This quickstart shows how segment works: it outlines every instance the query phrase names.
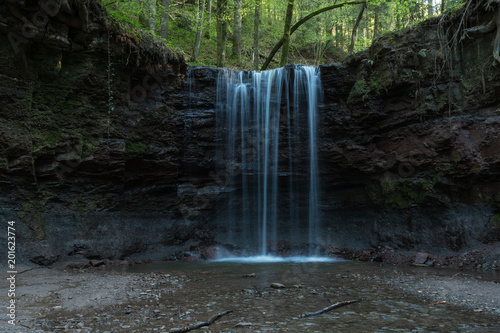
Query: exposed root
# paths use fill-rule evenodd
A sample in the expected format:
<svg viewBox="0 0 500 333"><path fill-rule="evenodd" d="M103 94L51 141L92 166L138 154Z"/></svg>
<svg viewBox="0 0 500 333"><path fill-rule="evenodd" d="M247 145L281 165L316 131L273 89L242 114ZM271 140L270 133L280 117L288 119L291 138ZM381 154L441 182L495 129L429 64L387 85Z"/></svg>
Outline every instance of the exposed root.
<svg viewBox="0 0 500 333"><path fill-rule="evenodd" d="M461 39L462 40L468 37L467 33L488 33L496 29L496 35L493 46L493 56L496 61L500 64L500 0L489 0L486 4L486 10L494 10L494 17L487 23L480 26L467 29L464 30L464 34ZM494 3L497 3L496 9L494 6Z"/></svg>

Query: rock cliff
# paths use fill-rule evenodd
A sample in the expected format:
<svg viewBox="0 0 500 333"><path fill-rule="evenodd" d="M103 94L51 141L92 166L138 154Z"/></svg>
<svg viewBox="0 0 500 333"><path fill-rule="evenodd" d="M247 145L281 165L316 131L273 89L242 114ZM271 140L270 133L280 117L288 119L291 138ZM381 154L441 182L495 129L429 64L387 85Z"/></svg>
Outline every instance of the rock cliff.
<svg viewBox="0 0 500 333"><path fill-rule="evenodd" d="M0 221L16 220L18 244L24 259L46 265L62 259L115 259L131 257L172 258L216 243L215 208L225 195L216 171L215 100L217 69L195 66L187 76L187 66L182 56L164 48L155 38L114 22L93 1L82 7L75 4L68 10L32 6L27 4L0 5L0 57L0 176ZM500 71L491 54L495 32L461 39L464 28L482 24L491 16L477 0L469 10L431 20L401 32L380 37L370 48L340 63L321 66L325 102L320 111L319 150L322 185L322 217L325 231L322 246L339 248L390 247L413 250L457 251L500 240Z"/></svg>

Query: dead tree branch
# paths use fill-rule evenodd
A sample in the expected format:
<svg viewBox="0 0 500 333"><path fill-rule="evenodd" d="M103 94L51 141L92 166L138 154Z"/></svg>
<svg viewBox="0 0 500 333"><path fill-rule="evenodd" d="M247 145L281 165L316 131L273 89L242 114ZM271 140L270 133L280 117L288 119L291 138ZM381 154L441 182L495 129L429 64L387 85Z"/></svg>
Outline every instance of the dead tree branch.
<svg viewBox="0 0 500 333"><path fill-rule="evenodd" d="M184 327L180 328L174 328L170 329L169 333L181 333L186 332L197 329L202 327L211 325L212 324L223 316L233 312L233 310L227 310L227 311L217 314L213 316L207 321L199 323Z"/></svg>
<svg viewBox="0 0 500 333"><path fill-rule="evenodd" d="M337 308L347 305L359 302L362 300L351 300L349 301L344 301L335 303L329 306L317 311L313 312L306 312L302 313L299 317L303 318L305 317L316 316L330 311Z"/></svg>

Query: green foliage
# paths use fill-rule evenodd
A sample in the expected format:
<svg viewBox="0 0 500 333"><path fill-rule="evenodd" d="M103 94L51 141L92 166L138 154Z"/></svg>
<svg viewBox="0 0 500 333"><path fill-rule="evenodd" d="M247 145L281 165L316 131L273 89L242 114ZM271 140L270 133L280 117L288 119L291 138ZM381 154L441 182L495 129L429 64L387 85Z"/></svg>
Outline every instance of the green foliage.
<svg viewBox="0 0 500 333"><path fill-rule="evenodd" d="M368 98L370 90L364 78L360 78L362 79L357 80L354 85L349 94L347 102L351 104L351 103L355 103L360 101L364 101Z"/></svg>
<svg viewBox="0 0 500 333"><path fill-rule="evenodd" d="M351 39L352 28L359 13L360 4L338 8L321 14L304 23L292 36L290 46L289 63L317 64L343 60L345 56ZM430 9L427 1L421 0L414 1L400 0L368 0L368 6L359 27L354 47L355 53L370 46L373 40L386 32L405 29L430 17L441 14L441 7L437 5ZM117 21L122 29L138 37L142 35L136 33L137 29L149 30L159 37L162 24L162 14L167 13L162 1L144 0L128 1L98 0L107 10L110 16ZM193 50L197 20L197 4L202 1L188 0L171 0L168 11L169 21L167 46L185 54L188 61ZM227 66L248 69L252 67L252 55L255 0L242 0L242 64L238 64L232 54L232 40L234 33L234 0L228 0L228 9L221 18L228 22L228 42L225 50ZM286 11L287 1L261 0L259 51L262 65L263 60L283 35L283 27ZM196 63L189 63L193 65L200 64L214 66L216 62L216 39L217 0L212 0L211 19L209 24L208 0L205 9L200 54ZM293 24L301 18L318 9L332 4L332 0L295 0ZM452 11L465 5L463 0L447 0L445 11ZM421 49L418 56L426 57L426 49ZM270 67L277 67L277 57ZM151 19L155 21L151 30Z"/></svg>
<svg viewBox="0 0 500 333"><path fill-rule="evenodd" d="M376 94L379 94L383 92L387 92L388 89L392 82L390 75L388 75L388 71L383 72L375 71L371 74L370 79L370 90Z"/></svg>

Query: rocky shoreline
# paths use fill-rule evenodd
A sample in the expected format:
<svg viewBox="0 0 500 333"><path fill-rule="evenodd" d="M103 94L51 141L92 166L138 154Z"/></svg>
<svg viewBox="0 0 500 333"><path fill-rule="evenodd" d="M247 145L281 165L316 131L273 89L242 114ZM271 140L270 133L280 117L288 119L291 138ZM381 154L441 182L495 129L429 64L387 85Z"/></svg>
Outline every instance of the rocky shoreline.
<svg viewBox="0 0 500 333"><path fill-rule="evenodd" d="M500 272L500 243L492 243L457 252L429 251L424 250L416 251L400 250L387 246L383 247L354 249L329 247L321 250L320 256L345 259L350 261L371 262L383 264L387 266L414 267L431 267L453 269L459 271L482 272ZM46 267L58 269L82 269L127 267L161 261L168 262L203 262L224 257L230 257L236 255L222 246L211 246L195 245L158 260L139 257L126 258L122 260L96 259L89 260L84 258L68 261L58 261ZM287 257L291 255L285 251L277 251L277 256ZM237 256L244 256L241 252L235 251Z"/></svg>

